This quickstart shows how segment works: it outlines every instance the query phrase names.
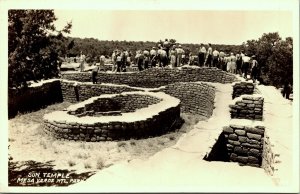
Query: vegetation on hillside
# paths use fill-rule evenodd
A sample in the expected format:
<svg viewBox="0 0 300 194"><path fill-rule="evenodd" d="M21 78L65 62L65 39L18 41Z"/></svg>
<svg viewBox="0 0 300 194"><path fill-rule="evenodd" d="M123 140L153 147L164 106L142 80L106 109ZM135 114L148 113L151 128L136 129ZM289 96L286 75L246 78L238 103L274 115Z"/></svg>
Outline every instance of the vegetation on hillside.
<svg viewBox="0 0 300 194"><path fill-rule="evenodd" d="M134 52L141 49L150 49L163 41L161 39L157 42L144 41L105 41L92 38L78 38L66 37L63 35L69 33L72 25L69 22L62 31L57 31L53 23L56 19L53 10L9 10L8 42L9 48L8 57L9 87L26 87L26 81L45 79L57 76L59 72L58 68L65 56L72 57L79 56L81 52L86 55L86 63L99 62L100 55L111 56L114 49L128 50ZM257 40L248 40L240 45L230 45L218 44L212 45L213 48L226 53L238 53L242 51L250 56L255 55L259 64L260 80L261 83L280 87L286 82L293 83L293 41L290 36L283 41L277 32L276 32L261 35L263 36ZM185 51L187 56L191 51L192 54L197 55L201 43L193 44L181 44ZM175 44L176 40L171 38L170 41Z"/></svg>

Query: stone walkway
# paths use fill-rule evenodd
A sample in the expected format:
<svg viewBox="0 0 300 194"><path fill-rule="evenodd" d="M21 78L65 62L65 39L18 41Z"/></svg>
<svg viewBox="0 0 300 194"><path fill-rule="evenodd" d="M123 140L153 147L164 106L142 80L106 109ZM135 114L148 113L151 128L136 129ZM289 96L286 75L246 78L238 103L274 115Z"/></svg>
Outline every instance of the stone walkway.
<svg viewBox="0 0 300 194"><path fill-rule="evenodd" d="M212 117L205 121L201 121L195 125L194 129L180 138L176 145L165 149L146 160L135 160L128 162L126 161L112 166L99 172L87 180L68 187L68 192L72 191L124 192L138 192L142 191L147 192L164 191L173 192L248 192L285 192L292 188L287 181L291 180L288 178L278 183L265 173L263 169L247 166L240 166L236 163L222 162L209 162L202 159L209 152L222 130L222 127L227 125L230 121L229 106L228 106L231 101L232 87L230 84L223 84L211 83L217 90L215 101L215 107ZM261 86L262 94L265 98L265 121L268 126L272 128L279 126L282 130L291 131L292 111L289 102L281 103L279 96L274 97L272 89ZM282 154L283 160L282 173L291 160L291 148L292 144L289 140L293 134L283 135L279 136L273 135L278 138L274 141L279 144L279 151L286 151ZM280 176L285 178L291 171L287 171ZM285 112L280 111L281 104L284 108Z"/></svg>

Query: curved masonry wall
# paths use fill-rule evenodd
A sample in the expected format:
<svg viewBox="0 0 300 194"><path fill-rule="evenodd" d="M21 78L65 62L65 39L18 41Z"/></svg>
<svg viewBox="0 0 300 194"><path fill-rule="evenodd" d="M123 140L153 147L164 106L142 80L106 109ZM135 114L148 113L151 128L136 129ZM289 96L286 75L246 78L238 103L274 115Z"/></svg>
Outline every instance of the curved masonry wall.
<svg viewBox="0 0 300 194"><path fill-rule="evenodd" d="M181 82L174 84L170 84L166 86L162 89L159 91L162 91L181 100L182 106L181 104L181 108L182 112L186 112L194 114L198 114L206 117L210 117L212 115L214 107L215 91L215 87L211 85L204 83L199 82L195 83L185 82L186 83Z"/></svg>
<svg viewBox="0 0 300 194"><path fill-rule="evenodd" d="M156 89L148 90L155 92L160 91L164 92L181 100L181 111L184 112L201 115L208 117L211 116L214 108L215 87L209 84L200 82L177 82L179 83L170 84ZM137 88L124 85L101 84L79 83L81 82L62 80L62 92L64 101L76 102L84 100L94 96L98 96L102 94L111 94L124 92L131 91L146 91L142 88Z"/></svg>
<svg viewBox="0 0 300 194"><path fill-rule="evenodd" d="M208 82L231 83L237 80L236 76L230 73L225 72L217 68L202 68L194 66L188 66L176 69L164 68L152 68L139 72L117 73L104 73L100 72L97 77L98 83L104 83L125 84L130 86L143 87L154 88L170 84L177 82L194 82L201 81ZM77 72L75 73L65 73L61 75L62 79L72 80L82 82L91 82L91 73L81 72Z"/></svg>
<svg viewBox="0 0 300 194"><path fill-rule="evenodd" d="M102 94L112 94L125 92L136 91L144 91L141 89L139 89L131 87L124 85L103 84L82 83L75 81L61 80L61 87L63 99L64 101L75 102L82 101L88 99L92 97L101 95Z"/></svg>
<svg viewBox="0 0 300 194"><path fill-rule="evenodd" d="M159 103L162 100L148 95L132 94L123 94L111 97L107 97L103 96L91 98L87 100L82 103L71 106L68 109L68 114L79 116L84 116L105 115L120 115L123 113L136 111L138 109L145 108L153 104Z"/></svg>
<svg viewBox="0 0 300 194"><path fill-rule="evenodd" d="M162 100L145 108L138 109L134 112L124 113L120 116L104 116L95 118L90 116L78 117L77 116L68 114L67 111L57 111L44 115L44 128L47 133L52 135L56 138L61 139L72 140L93 141L120 140L134 138L140 138L159 135L171 130L174 130L173 126L180 118L180 100L177 99L161 92L156 93L150 92L128 92L121 95L131 94L148 95ZM104 95L105 98L117 96L115 93L111 95ZM76 105L80 107L82 105Z"/></svg>

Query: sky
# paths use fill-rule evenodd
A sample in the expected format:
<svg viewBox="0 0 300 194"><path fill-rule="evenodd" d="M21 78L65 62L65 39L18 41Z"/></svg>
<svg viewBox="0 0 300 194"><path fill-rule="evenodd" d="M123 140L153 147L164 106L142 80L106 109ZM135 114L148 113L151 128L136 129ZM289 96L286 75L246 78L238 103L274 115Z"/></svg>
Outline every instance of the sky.
<svg viewBox="0 0 300 194"><path fill-rule="evenodd" d="M167 11L159 10L67 10L55 9L55 14L58 19L55 23L58 29L62 28L66 23L72 21L73 27L69 36L73 37L88 38L96 38L100 40L116 40L139 41L153 41L157 42L161 39L170 38L174 38L180 43L198 43L229 44L241 44L246 41L252 39L258 39L263 33L276 32L283 38L293 35L293 14L289 11L277 11L271 10L267 11L243 10L242 11L236 10L231 11L221 10L171 10Z"/></svg>

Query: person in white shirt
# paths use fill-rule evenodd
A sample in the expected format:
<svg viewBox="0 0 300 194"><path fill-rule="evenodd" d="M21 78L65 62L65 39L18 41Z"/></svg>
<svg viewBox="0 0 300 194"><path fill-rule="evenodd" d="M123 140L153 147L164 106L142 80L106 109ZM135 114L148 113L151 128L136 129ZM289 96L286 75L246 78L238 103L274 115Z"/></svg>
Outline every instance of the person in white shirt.
<svg viewBox="0 0 300 194"><path fill-rule="evenodd" d="M182 55L184 54L184 50L182 48L180 44L177 49L176 47L177 62L177 66L181 66L182 64Z"/></svg>
<svg viewBox="0 0 300 194"><path fill-rule="evenodd" d="M202 66L204 65L205 59L206 49L204 45L202 44L201 43L199 50L198 57L199 65Z"/></svg>
<svg viewBox="0 0 300 194"><path fill-rule="evenodd" d="M116 65L116 60L117 50L114 50L111 57L112 63L112 71L115 72L117 68Z"/></svg>
<svg viewBox="0 0 300 194"><path fill-rule="evenodd" d="M162 67L162 56L161 56L163 51L162 47L159 45L161 44L159 44L157 52L157 56L159 67Z"/></svg>
<svg viewBox="0 0 300 194"><path fill-rule="evenodd" d="M176 67L176 51L173 47L171 50L170 48L170 63L173 68Z"/></svg>
<svg viewBox="0 0 300 194"><path fill-rule="evenodd" d="M217 67L218 66L219 56L219 51L218 51L215 49L212 54L213 56L213 67Z"/></svg>
<svg viewBox="0 0 300 194"><path fill-rule="evenodd" d="M224 57L225 57L225 54L222 50L219 54L219 65L220 69L223 69L221 70L226 71L226 65Z"/></svg>
<svg viewBox="0 0 300 194"><path fill-rule="evenodd" d="M212 65L212 53L213 51L210 43L209 42L208 47L206 57L205 65L208 67L211 67Z"/></svg>
<svg viewBox="0 0 300 194"><path fill-rule="evenodd" d="M143 52L144 58L143 65L144 63L144 69L148 69L149 65L150 57L149 59L150 55L149 57L150 54L149 51L145 49Z"/></svg>
<svg viewBox="0 0 300 194"><path fill-rule="evenodd" d="M247 76L250 65L250 57L246 55L243 57L242 58L243 64L242 65L242 69L244 76L245 79L247 79Z"/></svg>
<svg viewBox="0 0 300 194"><path fill-rule="evenodd" d="M82 52L81 50L80 63L80 71L83 72L84 70L84 65L86 57Z"/></svg>
<svg viewBox="0 0 300 194"><path fill-rule="evenodd" d="M151 67L155 67L156 66L157 52L155 49L155 47L151 47L153 48L150 50L150 61Z"/></svg>
<svg viewBox="0 0 300 194"><path fill-rule="evenodd" d="M231 52L230 59L230 72L234 74L236 73L236 58L234 54L232 53Z"/></svg>

